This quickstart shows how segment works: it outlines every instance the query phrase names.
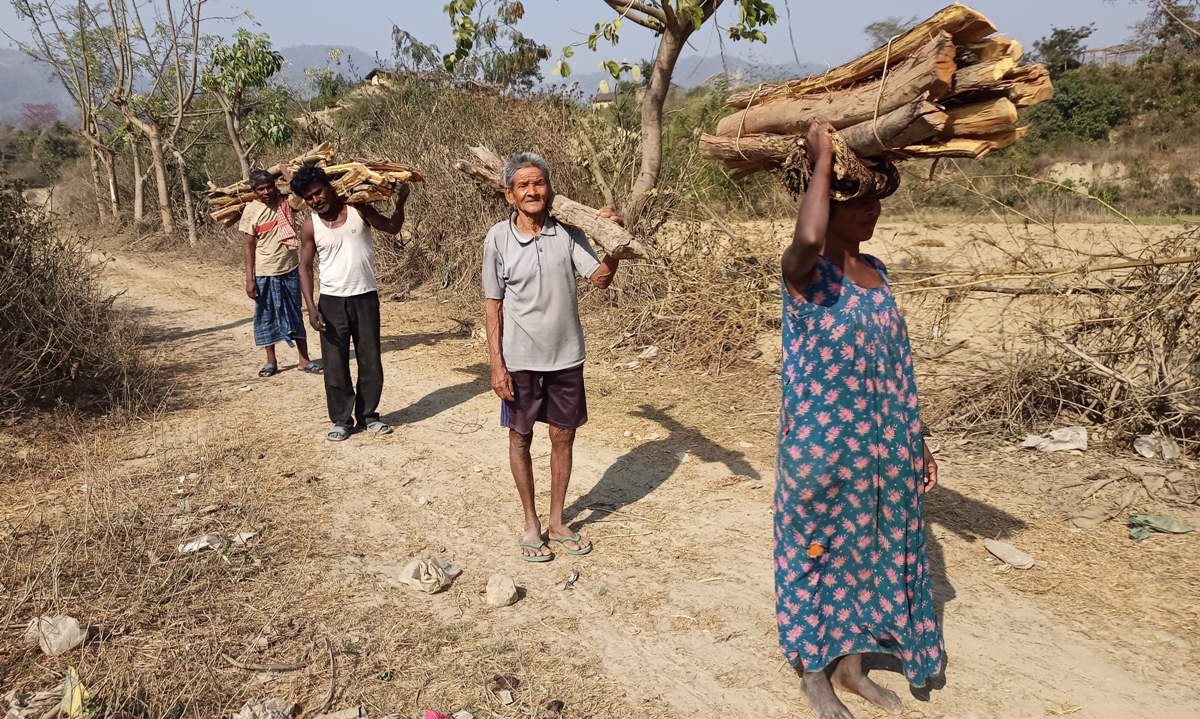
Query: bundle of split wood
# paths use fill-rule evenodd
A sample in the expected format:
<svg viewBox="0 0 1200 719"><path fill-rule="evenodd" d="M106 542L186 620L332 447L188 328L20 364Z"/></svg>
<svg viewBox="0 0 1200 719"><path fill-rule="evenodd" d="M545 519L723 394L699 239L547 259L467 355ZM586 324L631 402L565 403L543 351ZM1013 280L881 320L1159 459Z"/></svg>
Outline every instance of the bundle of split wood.
<svg viewBox="0 0 1200 719"><path fill-rule="evenodd" d="M621 226L612 221L597 216L597 210L555 193L551 200L549 215L564 224L576 227L584 232L590 240L615 259L647 259L648 255L643 245ZM455 168L469 177L483 187L502 194L506 190L502 180L502 171L506 160L487 147L472 147L471 152L477 157L475 162L460 160L454 163Z"/></svg>
<svg viewBox="0 0 1200 719"><path fill-rule="evenodd" d="M1024 136L1028 128L1016 128L1017 110L1049 100L1053 90L1048 72L1042 64L1018 65L1024 49L1016 40L991 36L997 29L982 14L956 3L885 45L847 64L824 73L777 85L761 85L730 96L726 106L740 110L720 121L716 135L703 135L700 144L702 158L723 161L737 177L781 168L799 145L810 123L828 121L844 135L848 147L860 158L900 159L953 157L978 158L993 150L1010 146Z"/></svg>
<svg viewBox="0 0 1200 719"><path fill-rule="evenodd" d="M334 191L348 203L367 203L390 199L397 182L423 182L422 174L413 168L388 161L354 160L334 165L332 145L326 141L304 154L285 163L291 172L303 165L316 165L322 167L331 180ZM221 189L211 183L207 195L208 203L213 209L209 216L228 227L237 225L245 206L256 198L247 181L243 180ZM281 166L274 166L268 170L277 180L282 174Z"/></svg>

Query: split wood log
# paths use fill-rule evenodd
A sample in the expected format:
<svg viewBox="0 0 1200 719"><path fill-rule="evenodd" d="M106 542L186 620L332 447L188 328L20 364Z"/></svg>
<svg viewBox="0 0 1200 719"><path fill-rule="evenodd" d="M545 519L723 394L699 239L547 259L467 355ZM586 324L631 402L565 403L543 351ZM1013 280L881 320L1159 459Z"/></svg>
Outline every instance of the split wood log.
<svg viewBox="0 0 1200 719"><path fill-rule="evenodd" d="M643 245L621 226L610 220L597 216L597 210L572 200L556 192L551 199L549 215L564 224L573 226L584 232L590 240L604 250L606 254L617 259L647 259L649 255ZM502 194L505 190L501 174L505 161L493 151L485 147L473 147L471 150L478 160L478 164L460 160L454 163L455 168L482 186Z"/></svg>
<svg viewBox="0 0 1200 719"><path fill-rule="evenodd" d="M998 37L987 39L977 43L960 46L956 60L961 67L977 63L992 62L1002 59L1012 59L1015 65L1023 57L1024 49L1019 41L1009 38Z"/></svg>
<svg viewBox="0 0 1200 719"><path fill-rule="evenodd" d="M957 137L939 141L935 144L927 144L908 146L903 149L903 154L912 158L961 158L978 159L992 151L1007 148L1026 136L1029 131L1028 127L1004 129L971 137Z"/></svg>
<svg viewBox="0 0 1200 719"><path fill-rule="evenodd" d="M894 66L916 52L941 31L952 36L955 43L961 45L979 42L996 31L996 27L981 14L965 5L955 4L944 9L891 42L851 62L819 75L813 75L786 83L735 93L726 102L726 107L745 108L753 104L766 103L789 97L797 97L822 90L845 87L854 82L881 74L885 65Z"/></svg>
<svg viewBox="0 0 1200 719"><path fill-rule="evenodd" d="M980 63L961 68L955 73L951 91L955 94L987 88L1002 80L1010 73L1016 69L1016 62L1008 58L1002 58L998 60Z"/></svg>
<svg viewBox="0 0 1200 719"><path fill-rule="evenodd" d="M887 77L846 89L824 92L758 104L722 119L717 126L717 135L742 135L762 133L785 134L803 134L812 121L829 121L839 130L891 112L912 102L923 95L935 101L949 92L956 68L954 61L955 45L949 33L938 33L910 57L890 66Z"/></svg>
<svg viewBox="0 0 1200 719"><path fill-rule="evenodd" d="M1053 97L1053 86L1049 72L1043 65L1036 64L1019 68L1001 83L997 84L997 89L1003 90L1008 98L1018 108L1026 108L1047 101Z"/></svg>
<svg viewBox="0 0 1200 719"><path fill-rule="evenodd" d="M946 111L948 119L941 134L944 137L958 137L976 135L1009 126L1017 121L1018 115L1016 106L1004 96L990 101L951 109Z"/></svg>
<svg viewBox="0 0 1200 719"><path fill-rule="evenodd" d="M860 157L872 157L896 154L896 149L916 144L942 133L949 116L933 103L923 99L892 112L876 121L870 120L846 129L842 133L848 147ZM764 169L781 164L796 147L800 135L759 134L740 137L706 135L701 136L700 149L702 159L724 161L728 164L744 161Z"/></svg>

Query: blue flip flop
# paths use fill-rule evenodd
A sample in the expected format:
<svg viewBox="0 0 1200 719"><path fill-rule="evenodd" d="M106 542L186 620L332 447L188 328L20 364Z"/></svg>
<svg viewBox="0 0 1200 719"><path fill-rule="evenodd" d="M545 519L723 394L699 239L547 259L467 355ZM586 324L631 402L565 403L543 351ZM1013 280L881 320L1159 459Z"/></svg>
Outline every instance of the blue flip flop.
<svg viewBox="0 0 1200 719"><path fill-rule="evenodd" d="M268 363L263 366L258 375L261 378L268 378L278 373L278 367L276 364Z"/></svg>

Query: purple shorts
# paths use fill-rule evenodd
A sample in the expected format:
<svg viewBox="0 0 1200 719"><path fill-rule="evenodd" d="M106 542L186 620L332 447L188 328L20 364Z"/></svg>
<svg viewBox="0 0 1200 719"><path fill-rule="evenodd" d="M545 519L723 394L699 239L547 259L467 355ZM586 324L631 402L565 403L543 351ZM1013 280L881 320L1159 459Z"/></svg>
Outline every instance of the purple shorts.
<svg viewBox="0 0 1200 719"><path fill-rule="evenodd" d="M588 419L585 394L583 364L573 368L551 372L521 371L511 371L514 391L514 401L502 401L501 424L523 435L531 434L536 420L561 429L575 429L586 423Z"/></svg>

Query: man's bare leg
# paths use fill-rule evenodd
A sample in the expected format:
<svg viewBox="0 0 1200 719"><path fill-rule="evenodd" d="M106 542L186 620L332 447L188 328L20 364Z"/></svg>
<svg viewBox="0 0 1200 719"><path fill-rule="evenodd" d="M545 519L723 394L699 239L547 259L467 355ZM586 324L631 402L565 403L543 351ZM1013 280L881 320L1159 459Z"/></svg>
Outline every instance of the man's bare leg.
<svg viewBox="0 0 1200 719"><path fill-rule="evenodd" d="M803 672L801 684L802 692L819 719L854 719L853 715L845 705L839 700L825 670L811 672Z"/></svg>
<svg viewBox="0 0 1200 719"><path fill-rule="evenodd" d="M275 345L266 346L266 364L272 365L278 368L278 364Z"/></svg>
<svg viewBox="0 0 1200 719"><path fill-rule="evenodd" d="M574 533L563 523L562 514L573 465L573 445L576 433L575 429L562 429L550 425L549 432L551 443L551 500L548 535L550 539L555 540L573 537ZM590 541L581 534L578 543L568 540L563 546L570 550L580 550L590 546Z"/></svg>
<svg viewBox="0 0 1200 719"><path fill-rule="evenodd" d="M295 343L299 354L298 367L302 370L312 363L308 353L308 347L306 339L302 339L296 338Z"/></svg>
<svg viewBox="0 0 1200 719"><path fill-rule="evenodd" d="M833 674L831 681L833 686L840 690L858 695L887 712L890 716L899 716L902 711L902 702L896 694L870 680L862 670L862 654L843 657Z"/></svg>
<svg viewBox="0 0 1200 719"><path fill-rule="evenodd" d="M524 511L524 532L522 540L525 544L536 545L542 542L541 535L542 527L536 510L534 477L530 450L532 434L523 435L510 428L510 466ZM522 546L522 554L526 556L544 556L552 553L547 545L538 549Z"/></svg>

